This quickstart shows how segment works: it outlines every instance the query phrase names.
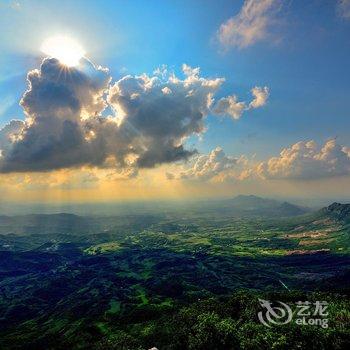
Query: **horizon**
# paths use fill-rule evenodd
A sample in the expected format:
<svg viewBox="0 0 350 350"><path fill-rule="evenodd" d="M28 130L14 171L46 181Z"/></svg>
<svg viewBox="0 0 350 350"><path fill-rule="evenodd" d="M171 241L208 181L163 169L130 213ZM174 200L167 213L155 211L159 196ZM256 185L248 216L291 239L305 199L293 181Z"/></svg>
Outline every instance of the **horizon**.
<svg viewBox="0 0 350 350"><path fill-rule="evenodd" d="M72 214L86 216L93 215L91 216L135 215L140 215L148 213L154 213L165 211L173 211L181 208L190 208L194 206L198 209L203 209L207 205L233 200L240 197L254 197L266 200L273 200L280 203L288 203L300 207L308 208L313 211L326 207L334 203L346 204L350 204L350 197L338 198L300 198L272 196L268 197L259 196L252 194L240 194L235 196L181 199L146 199L142 201L130 200L103 202L31 202L27 203L13 202L0 203L0 215L13 216L20 215L43 214ZM127 214L130 210L134 210L134 213Z"/></svg>

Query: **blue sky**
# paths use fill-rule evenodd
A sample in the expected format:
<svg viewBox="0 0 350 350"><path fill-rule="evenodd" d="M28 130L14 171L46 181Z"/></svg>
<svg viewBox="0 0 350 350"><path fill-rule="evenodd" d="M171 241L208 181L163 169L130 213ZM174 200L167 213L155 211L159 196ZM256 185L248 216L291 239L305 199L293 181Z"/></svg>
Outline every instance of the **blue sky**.
<svg viewBox="0 0 350 350"><path fill-rule="evenodd" d="M206 78L225 77L225 82L217 93L217 99L233 94L237 95L239 101L251 101L250 89L255 86L267 86L270 93L267 102L260 108L254 108L243 114L238 120L209 114L206 120L207 131L199 138L192 135L187 140L187 145L197 148L200 153L208 154L219 145L227 154L237 157L243 154L248 157L255 155L259 161L278 155L281 150L300 141L306 142L312 140L322 145L334 137L340 145L349 147L350 121L349 115L350 77L350 0L261 0L261 3L271 3L264 14L269 22L261 38L259 33L250 44L235 44L223 45L218 38L219 29L232 18L235 22L249 2L258 5L259 0L171 0L130 1L106 0L102 1L84 0L67 1L5 0L0 3L0 103L0 128L13 119L24 119L23 109L17 104L27 87L26 75L29 70L39 67L44 56L40 51L41 43L48 38L57 35L69 35L83 46L89 59L97 65L108 67L114 82L126 75L151 74L158 67L165 65L179 76L183 76L181 64L185 63L193 67L200 67L201 76Z"/></svg>
<svg viewBox="0 0 350 350"><path fill-rule="evenodd" d="M224 95L234 89L241 98L246 98L250 88L255 85L268 85L271 92L269 103L265 108L255 111L234 123L227 119L219 121L215 118L209 118L208 123L209 128L203 142L197 143L201 151L207 151L219 144L224 147L227 152L257 154L262 157L273 154L282 147L300 140L311 139L323 141L330 137L338 137L339 141L345 143L349 138L350 121L348 103L350 92L349 73L350 41L350 22L336 15L334 1L286 1L279 15L280 20L278 42L261 42L244 49L231 48L224 53L215 40L215 35L221 23L239 12L243 2L218 0L190 1L104 1L87 1L18 1L19 7L15 6L16 2L6 1L0 7L1 14L0 29L2 35L0 46L1 53L0 94L6 105L1 111L1 124L14 117L22 117L18 101L24 90L26 71L36 65L39 42L52 33L64 32L80 39L93 61L109 68L115 78L126 73L139 74L144 72L151 73L156 67L165 64L180 72L182 62L201 69L203 76L221 76L226 78L226 82L220 92Z"/></svg>

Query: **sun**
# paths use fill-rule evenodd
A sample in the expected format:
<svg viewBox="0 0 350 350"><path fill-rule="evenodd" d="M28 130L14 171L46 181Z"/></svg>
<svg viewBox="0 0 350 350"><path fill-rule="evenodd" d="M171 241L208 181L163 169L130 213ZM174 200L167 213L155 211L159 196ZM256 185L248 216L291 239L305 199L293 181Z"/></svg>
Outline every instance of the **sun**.
<svg viewBox="0 0 350 350"><path fill-rule="evenodd" d="M70 67L77 66L80 60L85 54L84 49L75 41L71 38L66 36L57 36L46 39L41 46L41 51L45 54L51 57L57 58L60 62L66 66Z"/></svg>

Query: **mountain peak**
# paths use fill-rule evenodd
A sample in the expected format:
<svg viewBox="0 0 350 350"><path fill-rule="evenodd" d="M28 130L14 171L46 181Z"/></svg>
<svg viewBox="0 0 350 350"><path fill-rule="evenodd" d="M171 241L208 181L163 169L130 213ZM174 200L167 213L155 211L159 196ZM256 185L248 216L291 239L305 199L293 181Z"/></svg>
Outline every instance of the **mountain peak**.
<svg viewBox="0 0 350 350"><path fill-rule="evenodd" d="M343 204L336 202L333 203L327 207L323 208L322 211L323 213L341 221L346 221L350 220L350 204Z"/></svg>
<svg viewBox="0 0 350 350"><path fill-rule="evenodd" d="M246 212L254 213L259 215L288 216L293 216L305 214L308 211L307 208L303 208L285 201L286 202L282 202L274 199L267 198L263 198L258 196L252 195L238 195L231 200L230 204L235 207Z"/></svg>

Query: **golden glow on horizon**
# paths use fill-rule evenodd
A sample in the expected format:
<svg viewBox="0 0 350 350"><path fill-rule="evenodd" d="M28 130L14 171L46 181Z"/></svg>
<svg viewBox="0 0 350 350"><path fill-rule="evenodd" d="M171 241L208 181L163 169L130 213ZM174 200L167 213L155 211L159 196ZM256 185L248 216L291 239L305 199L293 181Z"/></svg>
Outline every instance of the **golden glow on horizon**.
<svg viewBox="0 0 350 350"><path fill-rule="evenodd" d="M85 52L83 48L75 41L71 38L66 36L55 36L45 40L41 47L41 51L45 54L51 57L57 58L61 63L69 67L72 67L78 65L81 58L84 56Z"/></svg>
<svg viewBox="0 0 350 350"><path fill-rule="evenodd" d="M195 181L168 180L165 175L170 166L162 166L156 169L141 169L139 176L128 180L111 177L110 171L105 169L65 169L53 171L49 173L34 173L0 174L0 192L7 201L20 202L66 202L75 203L93 202L136 201L167 199L189 199L217 197L232 197L238 194L249 194L253 193L259 196L266 197L283 194L292 197L296 196L314 198L317 191L319 197L339 196L344 198L344 190L349 182L349 177L316 180L311 183L307 181L290 182L277 180L267 181L252 179L248 179L244 181L205 182ZM171 166L170 170L173 174L177 167Z"/></svg>

